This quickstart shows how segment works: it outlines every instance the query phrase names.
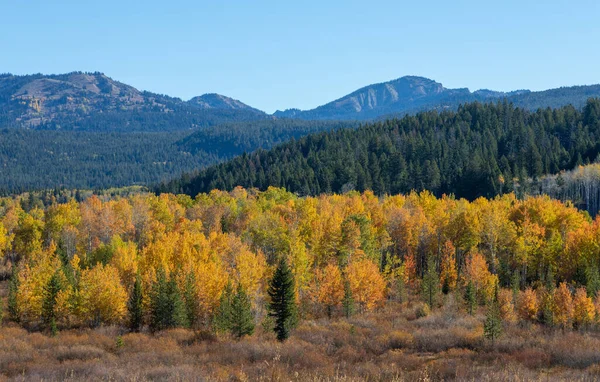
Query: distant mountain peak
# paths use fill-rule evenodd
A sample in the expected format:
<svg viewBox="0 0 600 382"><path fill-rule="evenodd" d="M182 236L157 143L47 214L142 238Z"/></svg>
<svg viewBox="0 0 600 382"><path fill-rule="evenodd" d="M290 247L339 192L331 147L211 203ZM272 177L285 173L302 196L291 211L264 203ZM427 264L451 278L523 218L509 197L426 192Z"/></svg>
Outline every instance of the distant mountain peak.
<svg viewBox="0 0 600 382"><path fill-rule="evenodd" d="M240 101L220 94L214 93L208 93L203 95L195 97L189 100L188 103L192 104L199 107L206 109L221 109L240 110L259 111L245 104Z"/></svg>
<svg viewBox="0 0 600 382"><path fill-rule="evenodd" d="M7 74L0 75L0 110L7 114L3 119L11 121L11 125L31 127L60 125L59 128L77 128L88 123L83 120L91 118L97 121L103 119L94 117L112 114L112 121L122 120L118 128L127 129L131 122L138 124L141 119L134 113L143 113L152 114L150 120L159 120L162 113L168 121L172 112L186 111L179 116L188 115L180 118L185 123L173 125L177 128L184 126L191 128L207 124L213 124L217 121L239 121L261 119L267 117L264 112L252 108L236 100L217 94L207 94L192 100L196 102L185 102L180 99L144 91L114 80L100 72L72 72L64 74L53 75L35 74L22 76ZM92 122L93 129L102 128L106 123ZM147 128L164 128L163 122L157 122L156 126Z"/></svg>

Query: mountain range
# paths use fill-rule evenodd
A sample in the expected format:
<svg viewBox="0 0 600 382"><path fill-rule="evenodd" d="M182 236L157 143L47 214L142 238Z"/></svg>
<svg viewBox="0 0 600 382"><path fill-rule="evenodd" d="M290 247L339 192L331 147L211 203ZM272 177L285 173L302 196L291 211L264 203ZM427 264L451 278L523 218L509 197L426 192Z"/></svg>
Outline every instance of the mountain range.
<svg viewBox="0 0 600 382"><path fill-rule="evenodd" d="M74 72L60 75L44 75L40 74L20 76L8 74L0 74L0 127L24 127L36 129L53 129L107 131L155 131L192 129L212 126L224 123L253 121L277 118L312 120L372 120L411 114L425 110L454 110L461 104L469 102L493 102L504 98L516 105L531 110L548 107L559 107L570 103L580 109L588 98L600 96L600 85L566 87L537 92L526 90L503 92L483 89L472 92L466 88L450 89L431 79L415 76L406 76L387 82L366 86L338 99L311 110L290 109L269 115L240 101L218 94L205 94L186 101L172 97L140 90L112 79L101 73Z"/></svg>

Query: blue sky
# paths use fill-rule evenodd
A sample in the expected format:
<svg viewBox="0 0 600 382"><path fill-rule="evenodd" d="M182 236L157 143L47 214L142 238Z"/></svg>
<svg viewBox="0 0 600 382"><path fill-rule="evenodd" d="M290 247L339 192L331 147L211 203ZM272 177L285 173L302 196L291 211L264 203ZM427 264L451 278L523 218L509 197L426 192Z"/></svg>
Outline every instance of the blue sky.
<svg viewBox="0 0 600 382"><path fill-rule="evenodd" d="M78 1L0 0L0 71L18 74L81 71L101 71L113 78L139 88L186 99L208 92L225 94L268 112L293 107L308 109L342 96L362 86L407 75L420 75L434 79L448 87L488 88L498 90L530 89L539 90L570 85L600 83L600 22L600 1L591 1L421 1L259 1L112 1Z"/></svg>

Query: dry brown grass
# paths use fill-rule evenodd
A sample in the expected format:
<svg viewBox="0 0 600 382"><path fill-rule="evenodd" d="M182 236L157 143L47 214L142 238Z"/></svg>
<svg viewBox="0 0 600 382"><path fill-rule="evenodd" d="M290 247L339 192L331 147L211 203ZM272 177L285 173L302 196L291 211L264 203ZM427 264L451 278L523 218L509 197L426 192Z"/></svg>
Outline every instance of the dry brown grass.
<svg viewBox="0 0 600 382"><path fill-rule="evenodd" d="M304 321L287 342L278 344L271 333L265 333L259 328L254 336L238 342L181 329L165 331L154 335L147 333L130 333L121 335L125 346L117 348L116 339L121 333L119 328L107 327L90 330L64 331L53 337L12 326L0 328L0 380L33 381L84 380L101 381L191 381L208 380L231 381L389 381L440 381L444 380L487 381L566 380L591 381L600 379L600 336L593 332L564 332L533 325L521 326L514 324L508 325L503 336L494 344L484 341L482 334L483 316L468 317L450 302L426 317L415 318L413 305L402 308L391 304L381 311L349 319Z"/></svg>

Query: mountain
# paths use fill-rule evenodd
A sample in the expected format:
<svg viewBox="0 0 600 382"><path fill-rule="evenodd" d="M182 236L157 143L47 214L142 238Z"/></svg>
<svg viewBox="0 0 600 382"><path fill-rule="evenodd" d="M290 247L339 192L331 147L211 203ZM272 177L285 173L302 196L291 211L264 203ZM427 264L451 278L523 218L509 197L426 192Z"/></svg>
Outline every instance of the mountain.
<svg viewBox="0 0 600 382"><path fill-rule="evenodd" d="M43 75L39 74L22 76L7 74L0 75L0 127L24 127L38 129L54 129L108 131L112 130L141 131L178 130L210 126L225 122L246 121L268 118L265 113L224 96L212 94L194 98L187 102L167 96L139 90L133 87L114 80L101 73L74 72L60 75Z"/></svg>
<svg viewBox="0 0 600 382"><path fill-rule="evenodd" d="M480 196L490 197L515 190L514 184L528 178L538 179L545 174L556 173L596 159L600 151L600 99L590 99L582 112L570 105L555 109L540 109L534 112L503 102L483 104L476 102L463 105L455 111L430 111L361 126L357 129L342 129L311 135L277 146L270 150L260 150L202 170L198 172L159 186L158 191L183 192L194 196L198 193L218 189L230 190L237 186L254 187L264 190L270 186L281 187L302 195L316 195L323 193L372 190L378 195L404 193L414 190L428 190L439 196L445 194L474 199ZM518 192L527 192L525 188L519 187Z"/></svg>
<svg viewBox="0 0 600 382"><path fill-rule="evenodd" d="M253 111L258 113L262 113L262 112L247 105L238 100L233 99L219 94L214 93L204 94L204 95L195 97L189 100L188 103L204 109L221 109L242 110L246 110Z"/></svg>
<svg viewBox="0 0 600 382"><path fill-rule="evenodd" d="M466 88L450 89L435 81L427 78L415 76L406 76L391 81L367 86L334 101L310 110L289 109L275 112L274 116L282 118L294 118L312 120L329 120L333 119L350 120L369 120L386 118L428 110L457 109L460 104L477 101L482 102L491 102L505 98L516 105L532 110L548 107L558 107L571 104L577 107L582 107L588 98L600 96L600 85L567 87L538 92L532 92L528 90L518 90L510 92L502 92L485 89L478 90L473 92Z"/></svg>

